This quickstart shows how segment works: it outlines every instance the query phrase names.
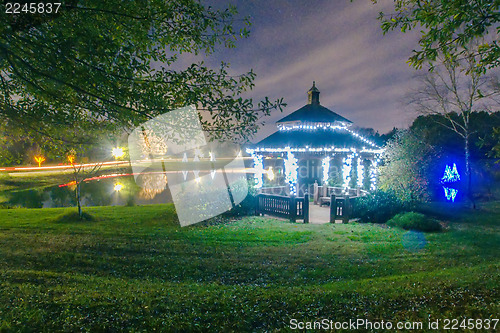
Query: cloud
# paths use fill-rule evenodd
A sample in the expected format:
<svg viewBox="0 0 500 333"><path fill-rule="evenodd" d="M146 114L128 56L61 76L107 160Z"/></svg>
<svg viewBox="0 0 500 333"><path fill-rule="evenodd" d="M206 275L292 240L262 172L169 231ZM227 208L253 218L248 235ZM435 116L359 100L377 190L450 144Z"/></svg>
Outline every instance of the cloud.
<svg viewBox="0 0 500 333"><path fill-rule="evenodd" d="M314 79L321 92L321 104L351 120L358 126L374 128L384 133L395 127L406 126L415 116L403 108L402 101L412 86L411 78L415 71L407 65L406 61L417 44L418 36L413 33L402 34L396 31L383 36L377 16L380 10L389 11L393 5L393 1L382 1L375 5L368 1L255 1L235 1L242 15L251 15L254 19L251 38L239 42L236 49L216 54L217 59L223 58L231 62L235 73L244 72L251 68L257 73L254 89L250 96L260 99L267 95L271 98L283 97L288 104L284 114L276 113L266 120L267 124L256 138L260 139L274 131L274 122L304 105L307 101L306 94Z"/></svg>

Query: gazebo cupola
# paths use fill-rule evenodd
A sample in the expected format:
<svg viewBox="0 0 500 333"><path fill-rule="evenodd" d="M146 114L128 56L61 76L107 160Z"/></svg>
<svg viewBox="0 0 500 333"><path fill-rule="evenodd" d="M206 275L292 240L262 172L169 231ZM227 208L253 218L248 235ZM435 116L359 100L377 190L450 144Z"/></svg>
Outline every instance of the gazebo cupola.
<svg viewBox="0 0 500 333"><path fill-rule="evenodd" d="M313 81L313 85L309 91L308 92L308 104L313 104L318 105L320 104L319 100L319 96L320 92L316 87L315 85L315 81Z"/></svg>
<svg viewBox="0 0 500 333"><path fill-rule="evenodd" d="M319 97L320 93L313 80L313 85L307 93L308 95L308 103L304 106L288 116L285 117L276 122L278 130L309 129L326 128L337 128L350 126L352 122L345 118L320 105Z"/></svg>

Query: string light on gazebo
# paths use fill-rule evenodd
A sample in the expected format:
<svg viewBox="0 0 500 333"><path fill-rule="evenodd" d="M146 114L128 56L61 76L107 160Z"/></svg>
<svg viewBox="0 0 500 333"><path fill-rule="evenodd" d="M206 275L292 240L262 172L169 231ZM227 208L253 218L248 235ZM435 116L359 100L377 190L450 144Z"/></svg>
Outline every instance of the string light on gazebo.
<svg viewBox="0 0 500 333"><path fill-rule="evenodd" d="M298 163L297 165L298 160L296 159L294 155L291 151L289 147L287 147L287 157L284 161L285 171L285 179L288 183L290 187L290 194L295 195L296 193L297 175Z"/></svg>
<svg viewBox="0 0 500 333"><path fill-rule="evenodd" d="M380 148L378 149L370 149L362 148L364 149L348 148L344 148L332 146L330 147L317 147L319 148L313 147L289 147L291 152L354 152L376 154L381 154L384 150ZM259 147L253 149L249 148L245 151L250 154L255 153L279 153L286 152L286 148Z"/></svg>
<svg viewBox="0 0 500 333"><path fill-rule="evenodd" d="M361 157L358 157L357 160L357 185L360 189L361 188L363 187L364 173L364 167L362 163Z"/></svg>
<svg viewBox="0 0 500 333"><path fill-rule="evenodd" d="M263 177L262 177L264 170L263 161L263 157L262 155L252 154L255 172L254 176L255 182L255 187L258 188L262 188L263 184Z"/></svg>
<svg viewBox="0 0 500 333"><path fill-rule="evenodd" d="M348 187L349 189L349 184L351 179L352 161L354 157L354 152L346 157L343 158L342 174L343 176L343 187L347 189Z"/></svg>
<svg viewBox="0 0 500 333"><path fill-rule="evenodd" d="M373 159L370 170L370 190L376 190L377 181L378 171L378 164L379 160L377 157L374 161Z"/></svg>
<svg viewBox="0 0 500 333"><path fill-rule="evenodd" d="M326 183L328 181L329 177L330 161L331 157L330 156L326 156L326 157L322 159L322 172L323 172L322 176L323 183Z"/></svg>

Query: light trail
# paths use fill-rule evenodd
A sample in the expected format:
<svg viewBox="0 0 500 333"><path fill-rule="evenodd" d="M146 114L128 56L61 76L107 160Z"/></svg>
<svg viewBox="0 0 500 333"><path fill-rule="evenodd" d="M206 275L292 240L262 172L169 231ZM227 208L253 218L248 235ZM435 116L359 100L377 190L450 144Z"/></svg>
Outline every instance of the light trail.
<svg viewBox="0 0 500 333"><path fill-rule="evenodd" d="M100 166L98 165L106 166L115 165L128 164L128 161L111 161L109 162L102 162L82 164L67 165L47 166L40 167L36 166L32 167L26 167L22 166L14 167L0 167L0 171L34 171L38 170L40 171L59 170L72 169L74 168Z"/></svg>
<svg viewBox="0 0 500 333"><path fill-rule="evenodd" d="M86 167L91 167L100 165L103 166L114 166L136 164L160 162L172 163L173 162L179 162L183 163L181 158L177 159L162 159L160 158L151 160L150 159L129 161L115 161L101 162L69 165L69 164L64 165L46 166L27 166L5 167L0 167L0 171L14 172L17 171L39 171L62 170L66 170L75 168ZM233 158L229 157L222 157L217 160L233 160ZM251 159L251 157L242 157L242 159ZM209 162L208 158L206 162Z"/></svg>
<svg viewBox="0 0 500 333"><path fill-rule="evenodd" d="M117 174L112 174L90 177L81 181L83 182L87 182L95 180L123 177L141 175L159 174L163 174L168 175L168 173L180 173L183 171L181 170L177 171L169 171L165 172L161 171L151 172L129 173ZM228 173L233 173L252 174L258 172L254 169L250 168L251 169L233 169ZM64 187L74 185L76 184L75 180L64 184L58 185L58 187ZM213 170L197 170L203 172L207 174ZM220 169L216 169L217 172Z"/></svg>

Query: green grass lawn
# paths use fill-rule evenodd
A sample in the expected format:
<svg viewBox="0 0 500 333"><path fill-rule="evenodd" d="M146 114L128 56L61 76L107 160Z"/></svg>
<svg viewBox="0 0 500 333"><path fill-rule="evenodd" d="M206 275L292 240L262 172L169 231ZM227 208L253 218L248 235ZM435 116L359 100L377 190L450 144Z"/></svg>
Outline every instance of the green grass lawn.
<svg viewBox="0 0 500 333"><path fill-rule="evenodd" d="M172 205L86 208L98 220L88 222L58 220L64 209L0 209L0 331L153 331L288 331L291 319L310 321L326 318L337 321L361 318L373 321L406 321L422 322L425 329L430 319L498 318L500 310L500 258L500 203L484 206L480 212L464 212L452 220L445 232L425 235L368 224L305 225L258 217L249 217L228 223L179 228Z"/></svg>

